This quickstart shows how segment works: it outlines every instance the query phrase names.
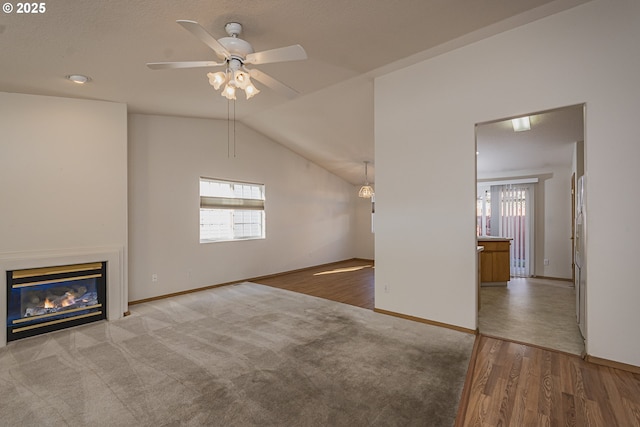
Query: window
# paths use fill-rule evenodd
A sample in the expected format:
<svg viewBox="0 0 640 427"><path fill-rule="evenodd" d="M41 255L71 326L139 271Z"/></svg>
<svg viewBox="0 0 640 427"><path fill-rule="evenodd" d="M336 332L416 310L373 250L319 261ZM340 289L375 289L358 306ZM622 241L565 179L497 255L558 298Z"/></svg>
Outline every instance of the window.
<svg viewBox="0 0 640 427"><path fill-rule="evenodd" d="M491 194L490 187L482 187L478 186L476 208L476 236L491 236Z"/></svg>
<svg viewBox="0 0 640 427"><path fill-rule="evenodd" d="M200 178L200 243L265 238L265 214L264 210L265 192L264 185L211 179L207 178Z"/></svg>

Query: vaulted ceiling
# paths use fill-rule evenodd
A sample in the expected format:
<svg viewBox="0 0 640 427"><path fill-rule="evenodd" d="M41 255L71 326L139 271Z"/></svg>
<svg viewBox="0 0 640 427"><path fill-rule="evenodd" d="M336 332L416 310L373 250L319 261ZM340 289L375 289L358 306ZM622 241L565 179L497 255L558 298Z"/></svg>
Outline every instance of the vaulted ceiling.
<svg viewBox="0 0 640 427"><path fill-rule="evenodd" d="M293 101L257 84L262 91L251 100L237 99L235 107L237 119L354 184L360 183L363 177L362 160L374 161L373 100L373 80L375 76L588 1L584 0L398 0L394 1L240 0L189 1L161 0L59 0L45 3L47 10L39 14L3 13L0 20L0 91L104 100L127 103L129 112L227 119L228 102L209 86L204 68L152 71L144 65L149 62L217 59L212 50L175 22L178 18L196 21L217 38L225 36L224 23L239 22L245 27L241 37L250 42L257 51L300 43L307 52L309 60L255 66L301 93ZM91 83L82 86L69 82L64 76L76 73L91 76Z"/></svg>

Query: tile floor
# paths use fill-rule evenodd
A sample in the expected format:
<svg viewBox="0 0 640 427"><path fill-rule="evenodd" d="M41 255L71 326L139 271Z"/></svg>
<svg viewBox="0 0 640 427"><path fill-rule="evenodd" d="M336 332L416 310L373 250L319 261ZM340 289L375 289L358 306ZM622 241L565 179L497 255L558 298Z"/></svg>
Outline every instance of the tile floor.
<svg viewBox="0 0 640 427"><path fill-rule="evenodd" d="M479 331L483 334L522 342L579 355L584 351L584 343L576 321L575 290L570 282L535 278L512 278L506 287L481 287L481 307L479 313Z"/></svg>

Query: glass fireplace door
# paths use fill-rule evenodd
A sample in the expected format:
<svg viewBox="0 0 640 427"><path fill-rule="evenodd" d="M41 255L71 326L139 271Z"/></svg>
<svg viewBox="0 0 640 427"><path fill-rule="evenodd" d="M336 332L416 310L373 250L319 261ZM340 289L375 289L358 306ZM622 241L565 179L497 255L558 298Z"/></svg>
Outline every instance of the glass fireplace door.
<svg viewBox="0 0 640 427"><path fill-rule="evenodd" d="M55 330L90 322L106 318L106 262L93 263L9 271L7 273L7 340L10 341Z"/></svg>

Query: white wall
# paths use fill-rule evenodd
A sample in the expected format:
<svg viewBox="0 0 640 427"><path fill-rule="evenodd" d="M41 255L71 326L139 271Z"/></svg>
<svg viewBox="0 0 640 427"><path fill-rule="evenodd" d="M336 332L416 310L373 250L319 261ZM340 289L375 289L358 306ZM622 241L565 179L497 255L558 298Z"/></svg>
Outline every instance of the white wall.
<svg viewBox="0 0 640 427"><path fill-rule="evenodd" d="M0 253L11 252L58 250L73 248L108 246L127 248L127 112L124 104L0 92L0 219Z"/></svg>
<svg viewBox="0 0 640 427"><path fill-rule="evenodd" d="M536 213L535 233L536 239L535 275L540 276L571 279L572 275L571 207L571 168L556 167L547 175L542 175L537 187L535 203ZM549 259L549 264L544 266L544 259Z"/></svg>
<svg viewBox="0 0 640 427"><path fill-rule="evenodd" d="M238 123L236 127L236 158L228 157L227 121L132 114L129 118L129 174L130 279L129 294L131 301L222 283L281 272L355 257L356 219L352 185L269 139ZM266 184L266 239L258 240L199 244L199 176ZM151 282L151 274L158 274L158 282Z"/></svg>
<svg viewBox="0 0 640 427"><path fill-rule="evenodd" d="M127 237L127 112L124 104L0 92L0 347L6 345L6 287L5 272L10 270L97 261L108 261L107 315L110 320L120 318L127 309L127 270L126 261Z"/></svg>
<svg viewBox="0 0 640 427"><path fill-rule="evenodd" d="M376 80L376 307L470 328L476 328L474 209L475 166L474 123L586 102L585 156L588 191L587 218L588 295L587 304L587 350L590 355L640 366L640 337L636 331L640 320L640 289L635 269L640 231L637 215L640 205L636 188L640 173L636 165L640 150L635 122L640 110L640 55L635 54L640 36L640 3L635 0L597 0L392 73ZM397 82L412 81L404 86Z"/></svg>

